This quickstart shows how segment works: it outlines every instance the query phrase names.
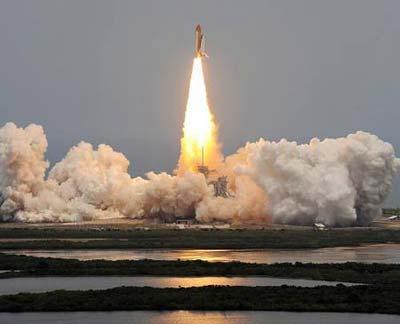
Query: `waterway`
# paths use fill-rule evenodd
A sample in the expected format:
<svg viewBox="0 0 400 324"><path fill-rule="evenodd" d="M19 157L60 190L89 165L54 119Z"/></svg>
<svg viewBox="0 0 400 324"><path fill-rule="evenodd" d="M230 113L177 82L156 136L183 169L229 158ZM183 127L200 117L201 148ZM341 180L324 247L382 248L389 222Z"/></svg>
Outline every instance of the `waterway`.
<svg viewBox="0 0 400 324"><path fill-rule="evenodd" d="M21 323L40 324L106 324L110 323L117 324L202 324L303 324L377 324L396 324L400 322L400 316L396 315L374 314L344 313L316 313L304 312L300 313L292 312L240 311L218 312L212 311L208 312L190 311L141 311L127 312L115 311L117 312L75 312L43 313L0 313L0 323L10 323L17 324Z"/></svg>
<svg viewBox="0 0 400 324"><path fill-rule="evenodd" d="M98 276L96 277L34 277L14 278L0 279L0 295L11 294L16 294L22 292L30 292L34 293L43 292L61 289L70 290L106 289L115 287L128 286L144 287L146 286L162 288L195 287L211 285L242 286L274 286L289 285L305 287L313 287L323 285L335 285L341 282L320 281L314 280L297 279L275 278L258 276L252 277L167 277L145 276L128 277L110 276ZM346 285L353 285L350 283L342 283Z"/></svg>
<svg viewBox="0 0 400 324"><path fill-rule="evenodd" d="M336 247L313 249L270 249L228 250L180 249L130 249L100 250L96 249L92 250L12 250L2 251L8 253L42 257L66 258L84 260L102 259L111 260L122 260L126 259L135 260L145 259L168 260L202 260L212 262L222 262L237 261L255 263L263 263L302 262L325 263L357 262L370 263L400 263L400 244L373 244L368 245L349 247Z"/></svg>

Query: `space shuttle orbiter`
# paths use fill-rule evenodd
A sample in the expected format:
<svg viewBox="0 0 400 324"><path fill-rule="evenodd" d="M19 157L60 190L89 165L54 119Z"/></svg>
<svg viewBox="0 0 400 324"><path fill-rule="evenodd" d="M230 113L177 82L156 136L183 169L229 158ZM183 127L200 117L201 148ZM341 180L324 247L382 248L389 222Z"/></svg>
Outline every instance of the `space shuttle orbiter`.
<svg viewBox="0 0 400 324"><path fill-rule="evenodd" d="M208 57L204 50L204 44L203 40L204 36L202 33L201 26L199 25L197 25L195 31L195 56L198 57ZM202 46L203 44L203 48Z"/></svg>

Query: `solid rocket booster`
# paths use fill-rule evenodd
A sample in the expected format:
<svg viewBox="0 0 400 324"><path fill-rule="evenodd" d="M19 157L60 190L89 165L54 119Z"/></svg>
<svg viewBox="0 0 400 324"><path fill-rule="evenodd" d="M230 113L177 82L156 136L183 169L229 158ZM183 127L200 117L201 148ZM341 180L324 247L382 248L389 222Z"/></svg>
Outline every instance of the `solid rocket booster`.
<svg viewBox="0 0 400 324"><path fill-rule="evenodd" d="M203 51L204 45L203 39L204 35L202 33L201 26L199 25L197 25L195 31L195 56L198 57L208 57L204 50ZM202 47L203 44L203 49Z"/></svg>

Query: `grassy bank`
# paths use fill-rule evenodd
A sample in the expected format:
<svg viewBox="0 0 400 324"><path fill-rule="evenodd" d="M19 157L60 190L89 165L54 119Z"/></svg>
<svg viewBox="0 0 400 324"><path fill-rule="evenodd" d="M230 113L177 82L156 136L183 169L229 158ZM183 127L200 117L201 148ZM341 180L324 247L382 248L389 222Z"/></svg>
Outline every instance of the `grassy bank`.
<svg viewBox="0 0 400 324"><path fill-rule="evenodd" d="M0 228L0 239L40 239L33 241L0 241L0 249L119 249L142 248L188 248L211 249L251 249L274 248L288 248L292 249L343 246L353 246L370 243L385 243L389 242L400 243L400 231L394 230L372 228L364 229L339 229L324 231L300 230L250 230L245 229L229 230L194 230L190 229L184 230L163 229L141 230L124 230L110 229L102 231L91 229L59 229L55 228L45 229L19 228ZM73 241L63 241L59 239L86 239L100 238L108 240Z"/></svg>
<svg viewBox="0 0 400 324"><path fill-rule="evenodd" d="M39 311L103 311L126 310L254 310L284 311L347 312L382 313L400 314L400 290L390 287L361 286L346 287L340 285L333 287L326 286L311 288L290 287L286 286L276 287L241 287L211 286L196 288L177 288L123 287L105 290L91 291L57 291L37 294L25 293L8 296L0 296L0 311L4 312Z"/></svg>
<svg viewBox="0 0 400 324"><path fill-rule="evenodd" d="M333 264L306 264L298 263L292 264L288 263L274 264L255 264L236 262L225 263L221 262L191 261L165 261L147 260L135 261L131 260L117 261L96 260L84 261L65 259L43 258L0 254L0 270L18 270L13 272L1 273L0 278L36 276L100 276L109 275L128 276L143 275L168 276L264 276L348 282L374 284L385 284L400 285L400 265L392 264L369 264L355 263Z"/></svg>

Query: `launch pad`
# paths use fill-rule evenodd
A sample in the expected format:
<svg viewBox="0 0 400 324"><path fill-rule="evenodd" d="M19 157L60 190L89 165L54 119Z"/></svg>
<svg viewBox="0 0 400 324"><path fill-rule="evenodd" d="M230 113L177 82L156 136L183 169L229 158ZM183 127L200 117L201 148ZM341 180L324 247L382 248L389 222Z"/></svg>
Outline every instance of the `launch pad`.
<svg viewBox="0 0 400 324"><path fill-rule="evenodd" d="M220 197L227 198L231 196L228 191L228 185L227 176L221 176L216 179L217 180L208 181L208 175L209 175L211 171L209 170L208 166L203 165L199 165L198 168L198 172L203 174L206 178L207 184L213 185L214 189L214 196L216 197Z"/></svg>
<svg viewBox="0 0 400 324"><path fill-rule="evenodd" d="M225 198L232 197L229 192L228 189L228 185L227 176L220 176L215 180L213 180L209 181L208 177L211 172L216 171L214 170L210 170L208 166L204 165L204 147L202 147L202 162L199 166L198 164L197 170L198 172L203 174L206 180L208 185L213 185L214 191L214 196L217 197L221 197Z"/></svg>
<svg viewBox="0 0 400 324"><path fill-rule="evenodd" d="M227 198L233 196L229 193L228 189L228 185L227 176L220 176L215 180L210 182L214 187L214 196L219 197Z"/></svg>

